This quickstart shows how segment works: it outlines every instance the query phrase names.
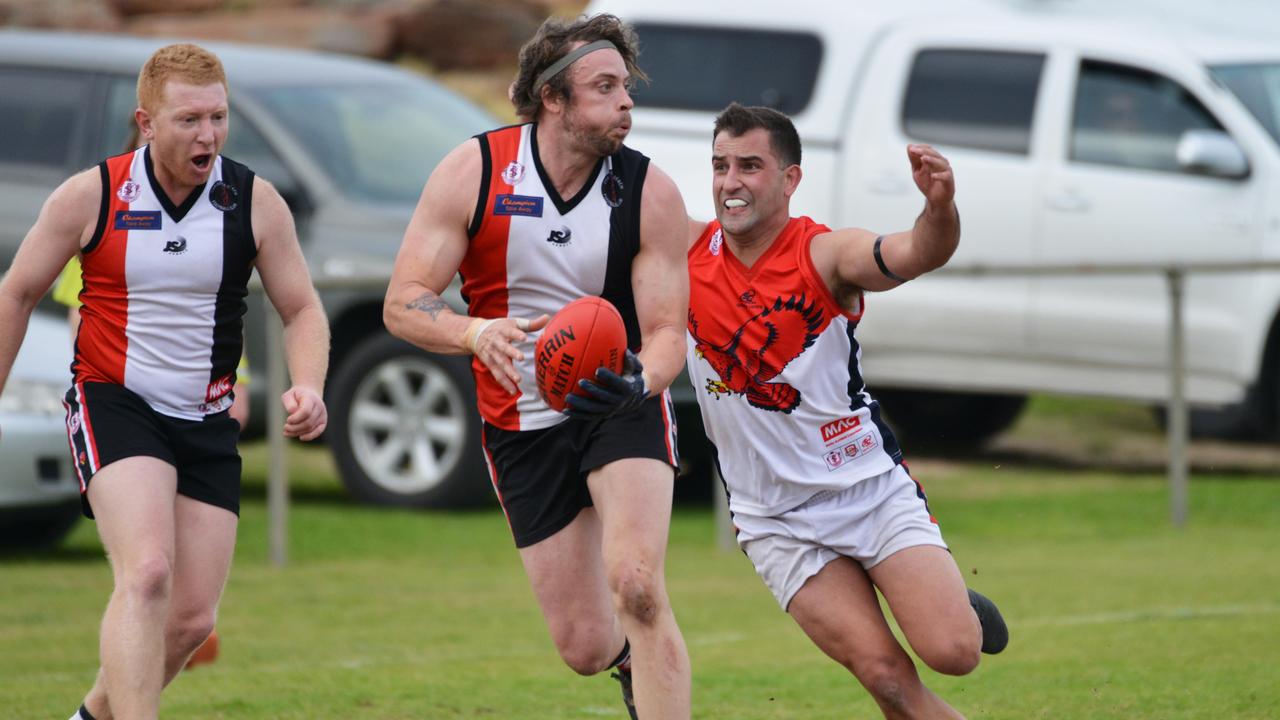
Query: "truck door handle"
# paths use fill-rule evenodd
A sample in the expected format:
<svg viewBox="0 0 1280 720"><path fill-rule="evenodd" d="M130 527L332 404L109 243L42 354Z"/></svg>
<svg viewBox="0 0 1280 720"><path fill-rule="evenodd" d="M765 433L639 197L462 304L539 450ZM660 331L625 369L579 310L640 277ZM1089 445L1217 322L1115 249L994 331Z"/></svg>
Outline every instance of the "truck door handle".
<svg viewBox="0 0 1280 720"><path fill-rule="evenodd" d="M1049 208L1064 212L1083 212L1089 209L1090 204L1086 198L1073 190L1066 190L1061 192L1051 194L1048 198L1047 203Z"/></svg>

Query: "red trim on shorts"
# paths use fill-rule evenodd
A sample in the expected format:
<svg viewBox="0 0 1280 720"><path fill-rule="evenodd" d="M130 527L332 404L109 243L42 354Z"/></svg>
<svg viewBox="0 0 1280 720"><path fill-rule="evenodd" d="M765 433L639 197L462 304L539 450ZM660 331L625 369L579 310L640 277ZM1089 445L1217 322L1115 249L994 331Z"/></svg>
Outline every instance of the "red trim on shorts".
<svg viewBox="0 0 1280 720"><path fill-rule="evenodd" d="M672 403L669 390L663 390L662 413L662 417L664 425L664 440L667 452L668 463L674 466L677 464L676 454L674 448L673 435L674 423L672 415Z"/></svg>
<svg viewBox="0 0 1280 720"><path fill-rule="evenodd" d="M935 525L939 524L928 503L927 496L922 483L913 476L906 462L902 461L901 466L908 477L916 486L918 496L924 503L929 516L930 521Z"/></svg>
<svg viewBox="0 0 1280 720"><path fill-rule="evenodd" d="M493 214L492 210L497 195L512 193L512 186L503 180L503 173L508 164L518 159L523 126L514 126L485 133L479 140L488 144L490 158L487 196L483 204L483 214L477 233L471 241L459 269L463 279L462 293L469 301L469 314L474 317L495 318L509 316L509 292L506 267L511 216ZM476 382L478 410L485 420L502 429L520 430L520 419L516 406L519 395L509 395L479 358L472 359L472 369Z"/></svg>
<svg viewBox="0 0 1280 720"><path fill-rule="evenodd" d="M83 495L87 490L87 486L78 458L78 454L75 444L75 437L71 429L70 417L72 413L70 404L64 399L63 404L68 416L65 426L66 431L73 464L79 483L79 492Z"/></svg>
<svg viewBox="0 0 1280 720"><path fill-rule="evenodd" d="M86 446L89 452L89 463L90 467L95 473L100 469L99 458L99 453L96 444L96 439L85 400L85 393L83 383L77 383L77 392L80 399L81 417L81 421L86 440Z"/></svg>
<svg viewBox="0 0 1280 720"><path fill-rule="evenodd" d="M514 529L511 524L511 520L504 502L502 496L498 481L496 466L491 452L487 444L487 440L484 426L482 423L481 432L481 443L486 465L490 475L491 483L503 512L510 531L514 534Z"/></svg>

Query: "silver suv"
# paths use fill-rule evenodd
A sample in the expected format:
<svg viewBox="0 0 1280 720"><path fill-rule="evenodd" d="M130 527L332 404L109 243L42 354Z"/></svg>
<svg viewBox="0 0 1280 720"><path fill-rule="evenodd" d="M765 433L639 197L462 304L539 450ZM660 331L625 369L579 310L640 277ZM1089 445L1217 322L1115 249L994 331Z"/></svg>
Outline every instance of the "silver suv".
<svg viewBox="0 0 1280 720"><path fill-rule="evenodd" d="M454 506L478 503L492 497L482 464L474 391L466 358L431 356L389 336L380 321L385 284L325 290L329 278L388 273L423 183L438 161L462 139L498 124L489 114L430 80L380 63L339 56L237 45L207 45L223 59L231 90L231 132L224 153L246 164L277 187L293 209L303 249L320 290L334 335L327 393L331 421L326 437L349 492L363 501L412 506ZM137 71L162 40L9 30L0 30L0 268L6 268L46 197L65 178L107 156L121 153L130 133ZM265 368L261 295L253 295L245 322L251 365ZM257 432L261 434L266 382L252 382Z"/></svg>

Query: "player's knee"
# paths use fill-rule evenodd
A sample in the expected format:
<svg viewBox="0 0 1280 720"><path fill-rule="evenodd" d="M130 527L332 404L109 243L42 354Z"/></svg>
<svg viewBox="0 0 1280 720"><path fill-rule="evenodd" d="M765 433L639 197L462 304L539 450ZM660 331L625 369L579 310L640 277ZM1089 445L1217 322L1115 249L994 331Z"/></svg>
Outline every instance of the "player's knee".
<svg viewBox="0 0 1280 720"><path fill-rule="evenodd" d="M187 615L177 618L171 623L168 632L168 642L184 653L194 652L205 642L214 630L215 621L213 612L201 612Z"/></svg>
<svg viewBox="0 0 1280 720"><path fill-rule="evenodd" d="M615 598L615 605L619 613L631 618L645 626L655 623L661 611L664 600L659 579L650 569L632 565L614 572L610 576L610 586Z"/></svg>
<svg viewBox="0 0 1280 720"><path fill-rule="evenodd" d="M131 563L118 574L117 583L119 590L140 601L149 602L167 600L172 586L172 563L162 555L159 554Z"/></svg>
<svg viewBox="0 0 1280 720"><path fill-rule="evenodd" d="M563 662L572 670L579 675L588 676L598 673L606 661L601 660L601 656L592 649L584 646L573 646L558 649Z"/></svg>
<svg viewBox="0 0 1280 720"><path fill-rule="evenodd" d="M977 668L981 658L980 651L980 638L957 637L947 643L940 643L935 647L923 650L919 653L921 660L937 673L959 676L968 674Z"/></svg>
<svg viewBox="0 0 1280 720"><path fill-rule="evenodd" d="M556 647L564 663L576 673L586 676L595 674L601 671L609 661L606 648L592 638L580 636L568 639L556 638Z"/></svg>
<svg viewBox="0 0 1280 720"><path fill-rule="evenodd" d="M918 676L906 657L886 656L860 660L855 663L849 663L858 680L881 706L899 711L906 711L910 685L918 682Z"/></svg>

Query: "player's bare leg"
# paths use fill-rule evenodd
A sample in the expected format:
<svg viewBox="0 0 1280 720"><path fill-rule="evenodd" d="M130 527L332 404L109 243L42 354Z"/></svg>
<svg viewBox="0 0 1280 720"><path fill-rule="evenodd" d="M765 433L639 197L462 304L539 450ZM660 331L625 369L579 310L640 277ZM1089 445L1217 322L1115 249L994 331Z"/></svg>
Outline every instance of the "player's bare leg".
<svg viewBox="0 0 1280 720"><path fill-rule="evenodd" d="M894 720L929 718L962 719L961 714L924 686L911 659L891 632L867 572L852 559L841 557L831 562L806 582L792 600L787 610L806 633L827 655L851 671L878 704L885 717Z"/></svg>
<svg viewBox="0 0 1280 720"><path fill-rule="evenodd" d="M570 524L551 537L519 550L522 561L554 643L563 661L572 669L582 675L592 675L605 670L621 651L625 641L621 625L616 617L606 579L601 549L602 535L600 520L595 510L589 507L582 510Z"/></svg>
<svg viewBox="0 0 1280 720"><path fill-rule="evenodd" d="M630 643L637 715L647 720L686 719L690 716L690 670L687 651L667 597L664 574L674 477L672 468L656 459L627 459L614 462L590 473L588 484L603 525L603 557L613 604Z"/></svg>
<svg viewBox="0 0 1280 720"><path fill-rule="evenodd" d="M175 555L171 593L164 634L165 655L163 685L167 686L183 668L191 655L204 641L212 630L217 607L230 567L234 549L237 519L233 512L179 495L175 500ZM105 673L100 669L94 686L85 698L84 705L96 720L115 720L108 700Z"/></svg>
<svg viewBox="0 0 1280 720"><path fill-rule="evenodd" d="M977 667L981 656L982 628L971 606L963 578L951 554L943 548L932 546L917 546L896 552L869 570L870 577L887 601L894 618L918 657L937 672L952 675L965 675Z"/></svg>
<svg viewBox="0 0 1280 720"><path fill-rule="evenodd" d="M100 654L106 689L118 716L138 720L158 717L159 696L164 680L164 626L171 597L174 561L174 500L176 496L176 472L170 464L152 457L133 457L114 462L98 471L89 485L89 498L113 573L114 589L102 622Z"/></svg>

